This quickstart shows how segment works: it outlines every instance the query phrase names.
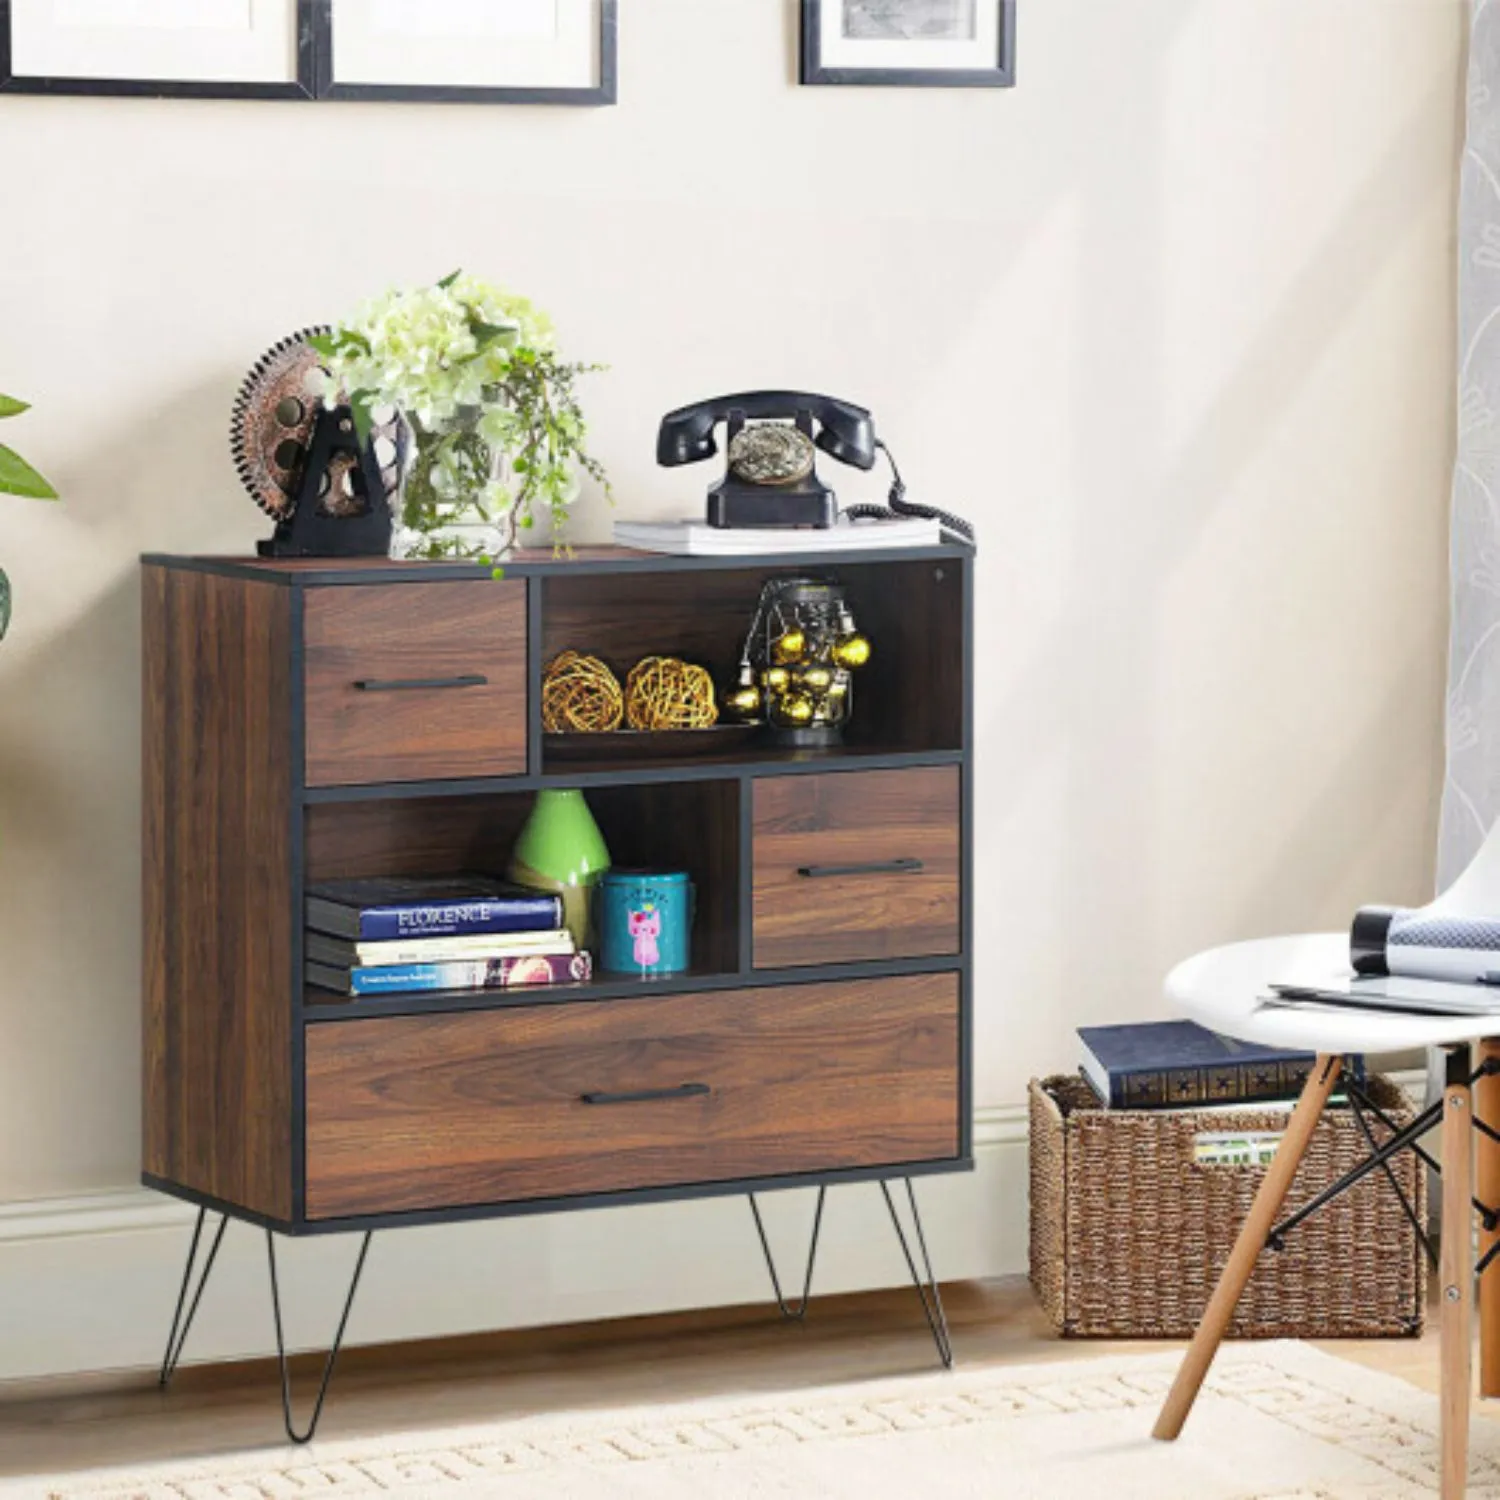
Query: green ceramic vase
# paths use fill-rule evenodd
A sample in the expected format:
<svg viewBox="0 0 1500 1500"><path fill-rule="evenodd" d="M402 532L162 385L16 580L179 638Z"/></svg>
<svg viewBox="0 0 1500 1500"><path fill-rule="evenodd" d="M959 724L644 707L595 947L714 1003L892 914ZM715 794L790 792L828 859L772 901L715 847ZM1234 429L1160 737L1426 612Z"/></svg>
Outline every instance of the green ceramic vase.
<svg viewBox="0 0 1500 1500"><path fill-rule="evenodd" d="M582 792L576 789L541 790L514 847L508 874L511 880L526 887L560 894L563 900L564 922L580 949L592 948L592 887L610 866L610 854Z"/></svg>

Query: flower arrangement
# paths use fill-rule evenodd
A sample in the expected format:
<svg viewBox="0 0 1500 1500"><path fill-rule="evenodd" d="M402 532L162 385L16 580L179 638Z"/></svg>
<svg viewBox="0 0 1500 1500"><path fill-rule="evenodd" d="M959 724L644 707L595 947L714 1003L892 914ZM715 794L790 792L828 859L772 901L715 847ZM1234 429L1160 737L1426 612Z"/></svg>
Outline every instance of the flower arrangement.
<svg viewBox="0 0 1500 1500"><path fill-rule="evenodd" d="M610 492L604 469L585 449L586 423L576 395L577 378L601 367L567 362L557 354L552 321L527 299L457 271L431 287L393 290L366 303L346 322L313 341L330 376L329 404L346 392L360 438L367 439L376 407L395 407L402 413L412 437L398 509L395 544L403 555L436 558L477 555L500 555L512 544L516 527L529 528L539 507L550 515L555 538L564 533L582 469Z"/></svg>
<svg viewBox="0 0 1500 1500"><path fill-rule="evenodd" d="M0 493L39 499L57 499L57 493L44 478L12 449L0 443ZM11 612L11 595L8 577L0 568L0 638L7 632ZM0 419L13 417L29 410L28 403L0 394Z"/></svg>

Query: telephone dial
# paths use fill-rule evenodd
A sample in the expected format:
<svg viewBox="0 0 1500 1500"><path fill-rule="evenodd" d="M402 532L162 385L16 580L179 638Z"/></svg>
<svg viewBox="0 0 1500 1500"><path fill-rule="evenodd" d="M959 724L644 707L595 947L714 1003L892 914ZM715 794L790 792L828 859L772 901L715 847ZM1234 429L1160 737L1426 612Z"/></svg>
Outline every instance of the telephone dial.
<svg viewBox="0 0 1500 1500"><path fill-rule="evenodd" d="M861 504L845 509L847 519L888 518L898 515L938 519L946 531L964 541L973 542L973 527L956 516L905 500L905 487L887 446L876 436L871 412L853 403L824 395L789 391L765 391L727 395L674 410L661 419L657 448L658 463L667 468L705 460L719 452L714 431L721 422L727 429L726 469L707 491L707 522L713 527L830 527L839 515L834 492L817 473L818 452L866 472L874 466L878 452L884 451L893 476L888 506Z"/></svg>

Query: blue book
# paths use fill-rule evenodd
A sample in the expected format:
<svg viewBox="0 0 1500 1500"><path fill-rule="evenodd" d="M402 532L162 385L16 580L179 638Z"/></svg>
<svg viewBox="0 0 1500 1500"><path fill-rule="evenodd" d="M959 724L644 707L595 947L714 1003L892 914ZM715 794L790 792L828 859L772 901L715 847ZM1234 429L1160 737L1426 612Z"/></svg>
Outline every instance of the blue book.
<svg viewBox="0 0 1500 1500"><path fill-rule="evenodd" d="M592 975L592 960L588 951L563 954L498 957L485 960L468 960L397 965L339 968L308 962L305 975L310 983L351 998L374 995L474 989L518 988L539 985L585 983Z"/></svg>
<svg viewBox="0 0 1500 1500"><path fill-rule="evenodd" d="M1146 1109L1273 1101L1297 1097L1315 1060L1315 1053L1286 1051L1222 1037L1190 1021L1164 1022L1078 1028L1082 1048L1081 1071L1104 1103L1113 1108Z"/></svg>
<svg viewBox="0 0 1500 1500"><path fill-rule="evenodd" d="M307 926L314 931L357 941L385 941L557 929L564 925L561 897L526 889L489 876L462 875L441 877L378 877L320 882L308 885L305 912Z"/></svg>

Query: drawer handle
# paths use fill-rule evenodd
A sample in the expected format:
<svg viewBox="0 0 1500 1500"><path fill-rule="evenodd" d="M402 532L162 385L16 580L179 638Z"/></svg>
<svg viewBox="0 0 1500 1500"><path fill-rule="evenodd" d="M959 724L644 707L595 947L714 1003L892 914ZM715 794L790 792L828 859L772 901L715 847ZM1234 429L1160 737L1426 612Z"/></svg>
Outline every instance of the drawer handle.
<svg viewBox="0 0 1500 1500"><path fill-rule="evenodd" d="M889 860L850 864L809 865L798 868L798 875L805 878L823 878L871 874L920 874L924 868L923 861L916 858L904 857Z"/></svg>
<svg viewBox="0 0 1500 1500"><path fill-rule="evenodd" d="M706 1096L711 1093L710 1085L694 1082L674 1087L621 1092L591 1092L580 1095L582 1103L590 1105L611 1105Z"/></svg>
<svg viewBox="0 0 1500 1500"><path fill-rule="evenodd" d="M357 689L365 691L389 691L398 690L468 688L488 685L488 678L482 674L462 674L457 676L443 677L392 679L362 679L354 681L353 686Z"/></svg>

